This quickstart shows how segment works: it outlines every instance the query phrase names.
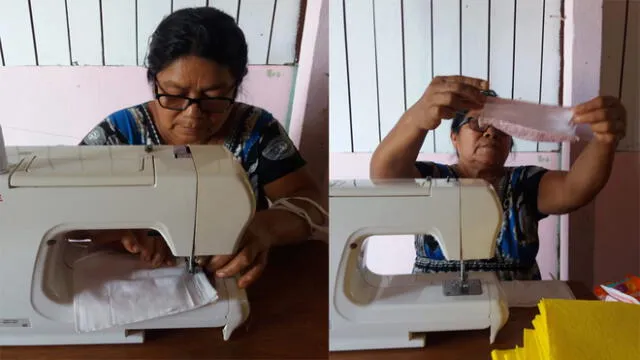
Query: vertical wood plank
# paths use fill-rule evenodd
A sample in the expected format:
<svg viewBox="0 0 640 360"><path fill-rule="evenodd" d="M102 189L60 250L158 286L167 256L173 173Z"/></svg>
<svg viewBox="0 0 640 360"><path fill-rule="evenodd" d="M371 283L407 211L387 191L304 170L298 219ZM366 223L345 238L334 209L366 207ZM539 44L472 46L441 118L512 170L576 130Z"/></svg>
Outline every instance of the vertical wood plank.
<svg viewBox="0 0 640 360"><path fill-rule="evenodd" d="M249 64L258 65L262 65L267 64L267 59L274 6L275 0L244 0L240 2L239 20L239 25L244 32L248 46L248 52Z"/></svg>
<svg viewBox="0 0 640 360"><path fill-rule="evenodd" d="M626 137L619 143L618 151L640 151L640 54L640 2L636 1L629 1L626 25L627 29L626 33L622 81L621 95L621 99L627 111L627 124Z"/></svg>
<svg viewBox="0 0 640 360"><path fill-rule="evenodd" d="M461 11L459 1L443 0L433 0L433 76L441 76L456 75L460 74L460 44L460 36L461 28L460 19ZM456 153L450 138L450 128L452 120L446 118L435 131L435 149L436 153Z"/></svg>
<svg viewBox="0 0 640 360"><path fill-rule="evenodd" d="M329 130L329 149L330 153L348 152L352 152L351 133L351 122L349 96L349 76L347 68L347 59L345 37L345 26L343 12L343 0L329 0L329 50Z"/></svg>
<svg viewBox="0 0 640 360"><path fill-rule="evenodd" d="M561 17L561 0L545 0L543 31L542 70L540 92L540 103L544 104L559 105L560 81L561 50L560 45ZM544 152L558 151L561 145L557 143L539 142L537 151Z"/></svg>
<svg viewBox="0 0 640 360"><path fill-rule="evenodd" d="M463 0L461 10L462 14L461 33L461 52L462 50L461 63L462 75L484 79L488 79L488 69L489 39L488 35L489 27L489 0Z"/></svg>
<svg viewBox="0 0 640 360"><path fill-rule="evenodd" d="M379 121L377 91L376 66L375 61L376 57L375 50L373 4L372 0L366 1L345 1L346 40L348 55L348 69L350 78L349 89L350 94L353 138L353 147L355 152L373 152L379 143Z"/></svg>
<svg viewBox="0 0 640 360"><path fill-rule="evenodd" d="M104 51L105 65L136 65L137 61L136 44L137 40L135 35L136 31L135 1L123 0L102 0L103 31L104 35Z"/></svg>
<svg viewBox="0 0 640 360"><path fill-rule="evenodd" d="M513 95L514 99L535 102L539 102L540 90L541 63L543 12L543 2L539 1L517 1L516 6L516 15L514 69L514 84ZM529 141L514 138L515 150L519 152L527 151L532 152L537 151L537 142Z"/></svg>
<svg viewBox="0 0 640 360"><path fill-rule="evenodd" d="M73 65L103 65L103 56L101 14L100 4L99 0L67 0L67 5L69 21L69 32L71 47L71 56Z"/></svg>
<svg viewBox="0 0 640 360"><path fill-rule="evenodd" d="M432 79L432 32L431 9L430 2L422 0L402 0L404 43L404 65L405 69L404 73L406 104L406 108L413 106L421 97ZM426 137L421 149L421 153L435 153L434 132L429 132Z"/></svg>
<svg viewBox="0 0 640 360"><path fill-rule="evenodd" d="M294 62L296 53L296 39L301 2L300 0L277 0L269 49L268 64L276 64L280 65Z"/></svg>
<svg viewBox="0 0 640 360"><path fill-rule="evenodd" d="M209 6L214 7L228 14L233 17L237 21L238 8L239 4L239 0L209 0Z"/></svg>
<svg viewBox="0 0 640 360"><path fill-rule="evenodd" d="M489 80L490 86L501 98L511 98L513 89L512 83L513 77L514 27L514 13L515 9L513 0L491 0L490 9L490 21L489 25L490 29L489 60Z"/></svg>
<svg viewBox="0 0 640 360"><path fill-rule="evenodd" d="M138 50L137 57L138 65L144 65L145 63L151 36L164 17L171 13L171 0L137 0L137 17L138 31L137 46Z"/></svg>
<svg viewBox="0 0 640 360"><path fill-rule="evenodd" d="M179 9L197 7L202 7L206 6L206 0L173 0L172 3L173 3L173 7L172 11L181 10Z"/></svg>
<svg viewBox="0 0 640 360"><path fill-rule="evenodd" d="M38 55L38 61L39 65L70 65L69 40L67 30L67 20L65 0L31 0L31 5L34 27L36 47Z"/></svg>
<svg viewBox="0 0 640 360"><path fill-rule="evenodd" d="M37 65L31 25L29 6L27 1L4 1L0 3L0 38L2 42L4 62L6 66Z"/></svg>
<svg viewBox="0 0 640 360"><path fill-rule="evenodd" d="M623 44L625 37L625 25L626 1L612 0L604 0L603 5L602 48L600 86L600 94L618 97L620 96L621 71L623 59Z"/></svg>
<svg viewBox="0 0 640 360"><path fill-rule="evenodd" d="M376 54L378 85L378 93L380 117L380 134L383 139L400 118L405 110L405 96L403 66L402 21L401 2L394 0L374 0L375 24Z"/></svg>

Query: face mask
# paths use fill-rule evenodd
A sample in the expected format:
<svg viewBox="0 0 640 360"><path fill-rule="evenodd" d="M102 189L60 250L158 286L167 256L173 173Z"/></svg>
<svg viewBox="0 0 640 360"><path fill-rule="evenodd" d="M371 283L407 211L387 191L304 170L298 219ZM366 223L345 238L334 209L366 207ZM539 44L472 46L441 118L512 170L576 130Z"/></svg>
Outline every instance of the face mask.
<svg viewBox="0 0 640 360"><path fill-rule="evenodd" d="M217 300L218 295L203 272L189 274L183 263L174 267L152 268L132 255L109 252L96 252L74 262L73 267L75 326L77 332L89 332L112 328L180 313L202 307Z"/></svg>
<svg viewBox="0 0 640 360"><path fill-rule="evenodd" d="M573 115L573 109L556 106L552 106L500 98L488 97L486 102L478 117L478 126L491 126L516 138L539 142L573 142L592 138L593 134L587 125L576 125L571 122Z"/></svg>

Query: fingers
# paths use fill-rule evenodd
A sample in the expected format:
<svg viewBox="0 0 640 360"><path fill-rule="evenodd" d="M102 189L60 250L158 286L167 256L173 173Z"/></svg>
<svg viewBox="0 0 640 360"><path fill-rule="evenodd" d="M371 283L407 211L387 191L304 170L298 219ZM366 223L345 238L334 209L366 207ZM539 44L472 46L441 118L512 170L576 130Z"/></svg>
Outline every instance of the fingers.
<svg viewBox="0 0 640 360"><path fill-rule="evenodd" d="M610 96L600 96L584 103L578 105L574 107L574 114L579 115L584 114L599 109L615 107L620 104L617 98Z"/></svg>
<svg viewBox="0 0 640 360"><path fill-rule="evenodd" d="M260 254L254 266L241 277L238 281L238 287L242 288L246 288L252 284L261 276L265 269L268 257L268 253L265 251Z"/></svg>
<svg viewBox="0 0 640 360"><path fill-rule="evenodd" d="M213 273L220 269L228 263L229 263L229 261L233 259L233 255L221 255L217 256L214 256L209 259L205 267L208 271Z"/></svg>
<svg viewBox="0 0 640 360"><path fill-rule="evenodd" d="M461 104L458 106L466 106L463 108L468 108L469 106L478 107L484 104L486 97L482 92L480 88L470 85L464 83L446 82L434 88L432 93L443 93L453 97L449 100L451 101L455 99L460 102L466 102L472 104ZM446 103L453 105L452 101Z"/></svg>
<svg viewBox="0 0 640 360"><path fill-rule="evenodd" d="M488 81L482 79L464 76L453 75L455 76L436 76L433 81L435 83L462 83L477 88L481 90L488 90L489 86Z"/></svg>
<svg viewBox="0 0 640 360"><path fill-rule="evenodd" d="M221 277L228 277L233 276L240 273L244 269L250 266L253 262L256 256L251 246L246 246L230 261L225 265L221 268L216 271L216 276Z"/></svg>
<svg viewBox="0 0 640 360"><path fill-rule="evenodd" d="M141 251L141 247L138 242L136 234L135 235L133 231L124 231L124 232L121 236L121 242L125 249L129 252L133 254L137 254Z"/></svg>

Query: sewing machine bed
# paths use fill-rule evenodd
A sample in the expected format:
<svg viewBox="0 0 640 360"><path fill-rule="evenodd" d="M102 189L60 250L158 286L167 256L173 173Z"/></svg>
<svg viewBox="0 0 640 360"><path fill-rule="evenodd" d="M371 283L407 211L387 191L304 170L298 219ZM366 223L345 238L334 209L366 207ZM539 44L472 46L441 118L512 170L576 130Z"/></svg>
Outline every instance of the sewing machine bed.
<svg viewBox="0 0 640 360"><path fill-rule="evenodd" d="M328 248L326 244L314 241L301 245L272 249L268 265L261 279L247 290L251 308L251 315L247 321L248 333L243 325L235 331L229 341L225 343L219 328L199 329L175 329L146 331L144 344L67 346L0 347L0 359L84 359L88 358L115 359L202 359L296 358L327 358L328 340L328 286Z"/></svg>
<svg viewBox="0 0 640 360"><path fill-rule="evenodd" d="M510 309L510 317L504 327L498 334L495 342L492 346L487 340L489 336L489 329L469 331L443 332L436 332L427 334L426 342L427 344L425 348L363 351L331 352L328 359L335 360L354 360L358 359L379 360L395 359L400 360L414 360L437 359L441 360L456 359L484 359L491 360L490 352L494 349L510 349L516 346L523 346L523 328L533 328L531 322L538 312L536 307L519 307ZM595 296L581 283L567 282L576 299L595 300Z"/></svg>

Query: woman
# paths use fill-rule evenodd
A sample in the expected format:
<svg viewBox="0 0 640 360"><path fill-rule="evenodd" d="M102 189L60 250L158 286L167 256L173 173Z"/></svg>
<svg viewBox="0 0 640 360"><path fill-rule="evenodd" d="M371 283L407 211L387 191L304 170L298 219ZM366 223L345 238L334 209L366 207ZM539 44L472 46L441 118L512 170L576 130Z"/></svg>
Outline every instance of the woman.
<svg viewBox="0 0 640 360"><path fill-rule="evenodd" d="M216 256L198 261L207 269L222 277L243 273L238 285L244 288L256 280L263 270L266 262L268 249L273 246L303 241L311 237L312 231L309 221L291 212L269 208L269 202L295 197L302 197L312 201L289 201L305 211L313 224L325 224L323 211L312 203L321 203L318 189L307 172L305 162L280 124L265 110L235 101L244 77L247 73L247 44L243 34L232 17L214 8L204 7L176 11L163 20L152 35L147 61L147 78L154 92L155 100L115 112L95 127L82 141L81 145L222 144L230 150L245 169L257 198L257 213L249 227L240 252L234 256ZM119 230L90 234L96 243L121 241L127 251L140 254L143 260L152 262L154 266L173 263L166 245L156 232Z"/></svg>
<svg viewBox="0 0 640 360"><path fill-rule="evenodd" d="M610 175L616 147L626 130L626 111L618 100L610 97L599 97L574 107L574 123L589 124L595 136L577 159L569 171L552 171L536 166L504 167L513 142L510 136L492 127L480 128L476 116L482 107L487 95L496 95L489 90L487 81L460 76L448 76L434 78L419 101L405 112L398 122L374 152L370 167L372 179L421 178L430 176L434 178L481 178L493 185L503 205L504 220L498 237L495 258L486 260L465 261L465 269L473 271L494 271L501 280L536 280L542 278L536 260L539 244L537 222L551 214L565 214L580 208L592 200L605 185ZM427 133L436 129L445 118L453 118L450 137L458 155L458 162L451 166L429 162L416 162L417 156ZM418 235L416 239L416 253L414 273L459 271L459 263L445 260L437 242L430 236Z"/></svg>

